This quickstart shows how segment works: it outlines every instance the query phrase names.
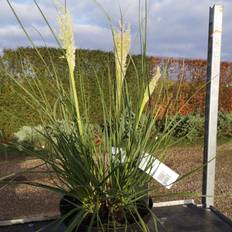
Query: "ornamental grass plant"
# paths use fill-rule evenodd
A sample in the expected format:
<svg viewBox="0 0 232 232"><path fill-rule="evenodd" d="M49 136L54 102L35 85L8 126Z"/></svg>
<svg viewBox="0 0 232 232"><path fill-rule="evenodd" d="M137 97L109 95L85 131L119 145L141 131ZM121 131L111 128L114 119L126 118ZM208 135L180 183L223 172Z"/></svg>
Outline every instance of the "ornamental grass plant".
<svg viewBox="0 0 232 232"><path fill-rule="evenodd" d="M136 222L141 231L149 231L148 226L141 215L140 210L145 208L152 216L153 223L157 228L158 220L155 214L149 207L149 191L156 191L147 187L152 175L153 158L163 161L167 158L165 152L169 145L171 135L176 123L175 118L164 125L162 135L157 136L155 129L156 122L159 118L161 111L159 104L163 99L165 88L160 81L164 77L159 67L151 73L146 60L146 35L147 13L140 14L140 29L142 74L138 75L133 59L130 55L131 45L131 36L130 27L121 20L119 26L113 27L109 18L114 48L115 64L115 73L108 72L107 83L101 83L99 74L93 69L98 85L97 91L101 100L102 123L97 124L93 122L89 116L89 105L87 91L82 83L85 77L85 71L79 67L82 59L77 50L77 61L75 53L74 33L71 15L66 5L58 5L58 13L59 31L58 36L35 0L34 2L53 35L63 54L60 58L65 60L69 71L66 86L60 79L51 58L51 66L47 64L20 20L10 2L6 0L28 39L40 58L46 65L47 72L52 81L51 92L54 102L49 101L42 84L41 77L37 76L30 80L26 79L27 87L22 84L22 80L17 78L6 70L7 77L14 81L24 92L19 96L40 116L40 124L43 129L36 131L43 139L45 146L40 149L31 149L21 144L21 148L35 157L40 159L48 166L51 179L53 184L43 184L38 182L22 181L20 183L48 189L63 196L67 196L66 200L73 206L56 222L61 223L70 220L65 232L77 231L83 222L87 222L89 231L97 227L99 231L116 231L121 227L126 232L131 221ZM137 84L136 96L131 96L127 83L127 68L130 63L134 64L135 75L134 80ZM150 104L150 99L155 91L157 104ZM148 160L142 171L139 166L144 159ZM103 91L103 84L108 86L107 92ZM0 180L2 183L6 180L1 176ZM11 184L18 183L13 180ZM80 103L85 107L80 108ZM144 7L147 8L147 0ZM30 67L32 72L34 67Z"/></svg>

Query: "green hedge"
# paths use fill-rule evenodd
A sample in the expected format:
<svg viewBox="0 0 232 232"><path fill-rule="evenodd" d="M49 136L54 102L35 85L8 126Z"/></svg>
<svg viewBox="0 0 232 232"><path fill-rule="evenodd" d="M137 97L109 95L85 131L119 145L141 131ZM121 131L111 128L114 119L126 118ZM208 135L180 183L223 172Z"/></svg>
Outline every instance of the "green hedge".
<svg viewBox="0 0 232 232"><path fill-rule="evenodd" d="M68 71L66 61L62 57L64 52L60 49L52 48L38 48L40 56L37 53L35 49L29 48L18 48L17 50L5 49L3 55L1 58L1 62L7 70L10 73L16 78L20 78L25 85L24 80L27 77L27 81L31 79L31 84L33 87L33 79L35 76L42 81L46 94L52 103L53 99L51 88L54 84L53 80L54 76L54 71L68 88ZM101 106L97 84L96 74L98 77L104 92L108 94L108 79L114 80L114 55L112 52L108 52L84 50L79 50L76 53L76 71L77 81L81 75L83 78L86 99L88 99L89 105L89 112L93 121L101 122ZM15 132L21 127L25 125L36 125L39 121L38 115L30 109L20 97L21 90L11 81L7 77L6 73L0 71L0 128L6 135L10 135ZM141 56L132 56L136 66L136 71L131 61L127 71L127 75L126 79L128 84L128 88L134 100L137 100L138 76L142 78L141 71Z"/></svg>
<svg viewBox="0 0 232 232"><path fill-rule="evenodd" d="M174 116L170 116L161 120L157 122L156 129L158 132L162 134L167 127L170 128L171 134L174 140L175 139L182 139L187 142L191 143L200 140L198 139L203 139L204 135L204 119L205 118L200 115L189 114L184 116L180 115ZM219 112L218 123L218 135L217 133L218 138L232 138L232 113L225 113Z"/></svg>
<svg viewBox="0 0 232 232"><path fill-rule="evenodd" d="M170 116L161 120L157 122L157 128L158 132L162 134L168 127L168 129L173 138L178 139L183 139L187 141L192 142L196 141L197 138L202 138L204 134L204 119L202 116L189 114L190 115L182 116L183 115Z"/></svg>
<svg viewBox="0 0 232 232"><path fill-rule="evenodd" d="M204 131L204 117L197 115L190 114L190 115L183 116L179 115L175 116L171 116L158 121L157 122L153 129L153 136L161 136L167 128L170 132L172 140L178 143L189 143L191 144L197 142L203 141ZM218 138L232 138L232 113L221 113L220 111L218 121ZM38 138L41 137L37 132L39 127L41 131L41 126L37 126L36 132L32 127L24 126L15 134L18 139L26 143L31 144L31 141L39 141ZM148 120L144 114L144 120Z"/></svg>
<svg viewBox="0 0 232 232"><path fill-rule="evenodd" d="M220 112L218 116L218 136L223 137L232 137L232 113L224 113Z"/></svg>
<svg viewBox="0 0 232 232"><path fill-rule="evenodd" d="M15 78L21 78L22 83L27 86L24 77L32 83L35 76L40 79L43 84L46 93L51 103L55 100L52 92L51 87L55 85L51 74L55 71L64 84L68 89L68 71L66 62L62 57L64 52L60 49L52 48L37 48L42 58L42 60L38 55L35 49L29 48L19 48L16 50L6 49L0 59L0 64L4 66ZM79 50L76 53L76 76L79 78L82 74L84 83L86 99L88 99L89 105L89 112L94 122L101 122L101 105L99 95L99 91L97 85L96 74L98 77L104 92L109 96L108 89L108 79L114 80L114 56L112 52L108 52L85 50ZM0 131L4 136L9 137L23 126L28 125L38 125L40 120L38 116L20 97L21 90L8 78L3 68L0 67ZM157 122L157 129L160 134L164 129L165 123L172 123L173 127L172 134L174 138L181 138L185 137L188 141L194 141L196 138L203 137L204 131L204 118L200 115L190 115L185 116L169 117ZM142 74L141 56L133 56L133 60L136 66L136 71L132 62L129 65L126 78L130 95L133 96L133 101L137 101L137 89L142 87L138 84L139 78L146 78ZM219 113L218 130L218 136L223 137L232 137L232 114L228 113ZM168 90L174 87L173 83L164 78L162 83Z"/></svg>

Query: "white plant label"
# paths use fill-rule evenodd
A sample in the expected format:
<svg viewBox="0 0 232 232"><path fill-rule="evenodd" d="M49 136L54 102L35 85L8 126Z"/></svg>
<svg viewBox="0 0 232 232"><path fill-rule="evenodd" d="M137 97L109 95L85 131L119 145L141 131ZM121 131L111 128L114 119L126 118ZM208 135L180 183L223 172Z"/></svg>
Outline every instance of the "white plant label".
<svg viewBox="0 0 232 232"><path fill-rule="evenodd" d="M144 171L148 174L150 175L157 181L168 189L170 189L179 176L179 174L174 171L166 165L157 159L147 153L146 153L144 158L143 158L141 164L140 162L139 168Z"/></svg>
<svg viewBox="0 0 232 232"><path fill-rule="evenodd" d="M142 160L139 166L140 169L144 171L151 176L158 182L165 187L165 188L170 189L175 181L178 179L179 175L179 174L174 171L166 165L157 159L154 158L154 157L147 153L145 153L145 157ZM125 158L125 153L122 149L121 147L120 149L118 148L112 147L112 154L114 155L118 155L116 154L121 153L122 155L122 162L124 162Z"/></svg>

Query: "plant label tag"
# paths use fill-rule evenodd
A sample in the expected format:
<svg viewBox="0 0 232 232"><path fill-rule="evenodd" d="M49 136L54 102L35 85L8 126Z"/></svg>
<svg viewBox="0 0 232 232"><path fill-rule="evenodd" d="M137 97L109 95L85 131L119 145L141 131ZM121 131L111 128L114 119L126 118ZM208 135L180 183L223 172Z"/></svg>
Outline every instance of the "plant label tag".
<svg viewBox="0 0 232 232"><path fill-rule="evenodd" d="M153 177L155 180L165 187L165 188L170 189L179 176L179 174L174 171L166 165L157 159L156 159L151 155L147 153L145 153L138 167L149 175ZM112 147L112 153L113 157L116 157L116 155L121 155L121 162L125 162L126 156L125 157L125 152L122 148Z"/></svg>
<svg viewBox="0 0 232 232"><path fill-rule="evenodd" d="M125 153L125 151L121 148L116 147L112 147L112 154L114 158L118 155L120 155L121 162L124 163L126 158Z"/></svg>
<svg viewBox="0 0 232 232"><path fill-rule="evenodd" d="M155 180L168 189L170 189L179 176L179 174L174 171L166 165L157 159L147 153L144 155L146 155L142 160L139 166L140 169L144 171L148 174L152 176Z"/></svg>

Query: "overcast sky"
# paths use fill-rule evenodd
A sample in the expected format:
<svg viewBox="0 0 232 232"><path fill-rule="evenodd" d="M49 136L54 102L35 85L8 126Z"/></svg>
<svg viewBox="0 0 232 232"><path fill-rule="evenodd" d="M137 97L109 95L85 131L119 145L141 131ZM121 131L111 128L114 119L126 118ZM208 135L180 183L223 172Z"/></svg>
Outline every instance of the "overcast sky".
<svg viewBox="0 0 232 232"><path fill-rule="evenodd" d="M169 56L191 58L206 58L207 54L208 27L209 7L219 3L224 5L223 35L222 50L222 59L232 61L232 0L149 0L149 7L148 40L148 54L156 56ZM67 0L68 6L71 11L73 17L75 28L75 32L76 46L80 48L112 50L112 39L107 20L103 13L93 0ZM47 45L51 46L55 46L55 42L52 37L51 33L39 13L32 0L11 0L16 11L27 29L30 33L35 43L41 47L44 43L36 29L43 35ZM28 46L29 44L5 0L0 0L0 51L4 48L15 48L19 46ZM131 26L133 38L133 47L132 51L138 53L138 4L139 0L98 0L106 10L116 24L120 17L119 5L121 6L125 19ZM48 19L55 28L56 26L56 11L51 0L37 0Z"/></svg>

